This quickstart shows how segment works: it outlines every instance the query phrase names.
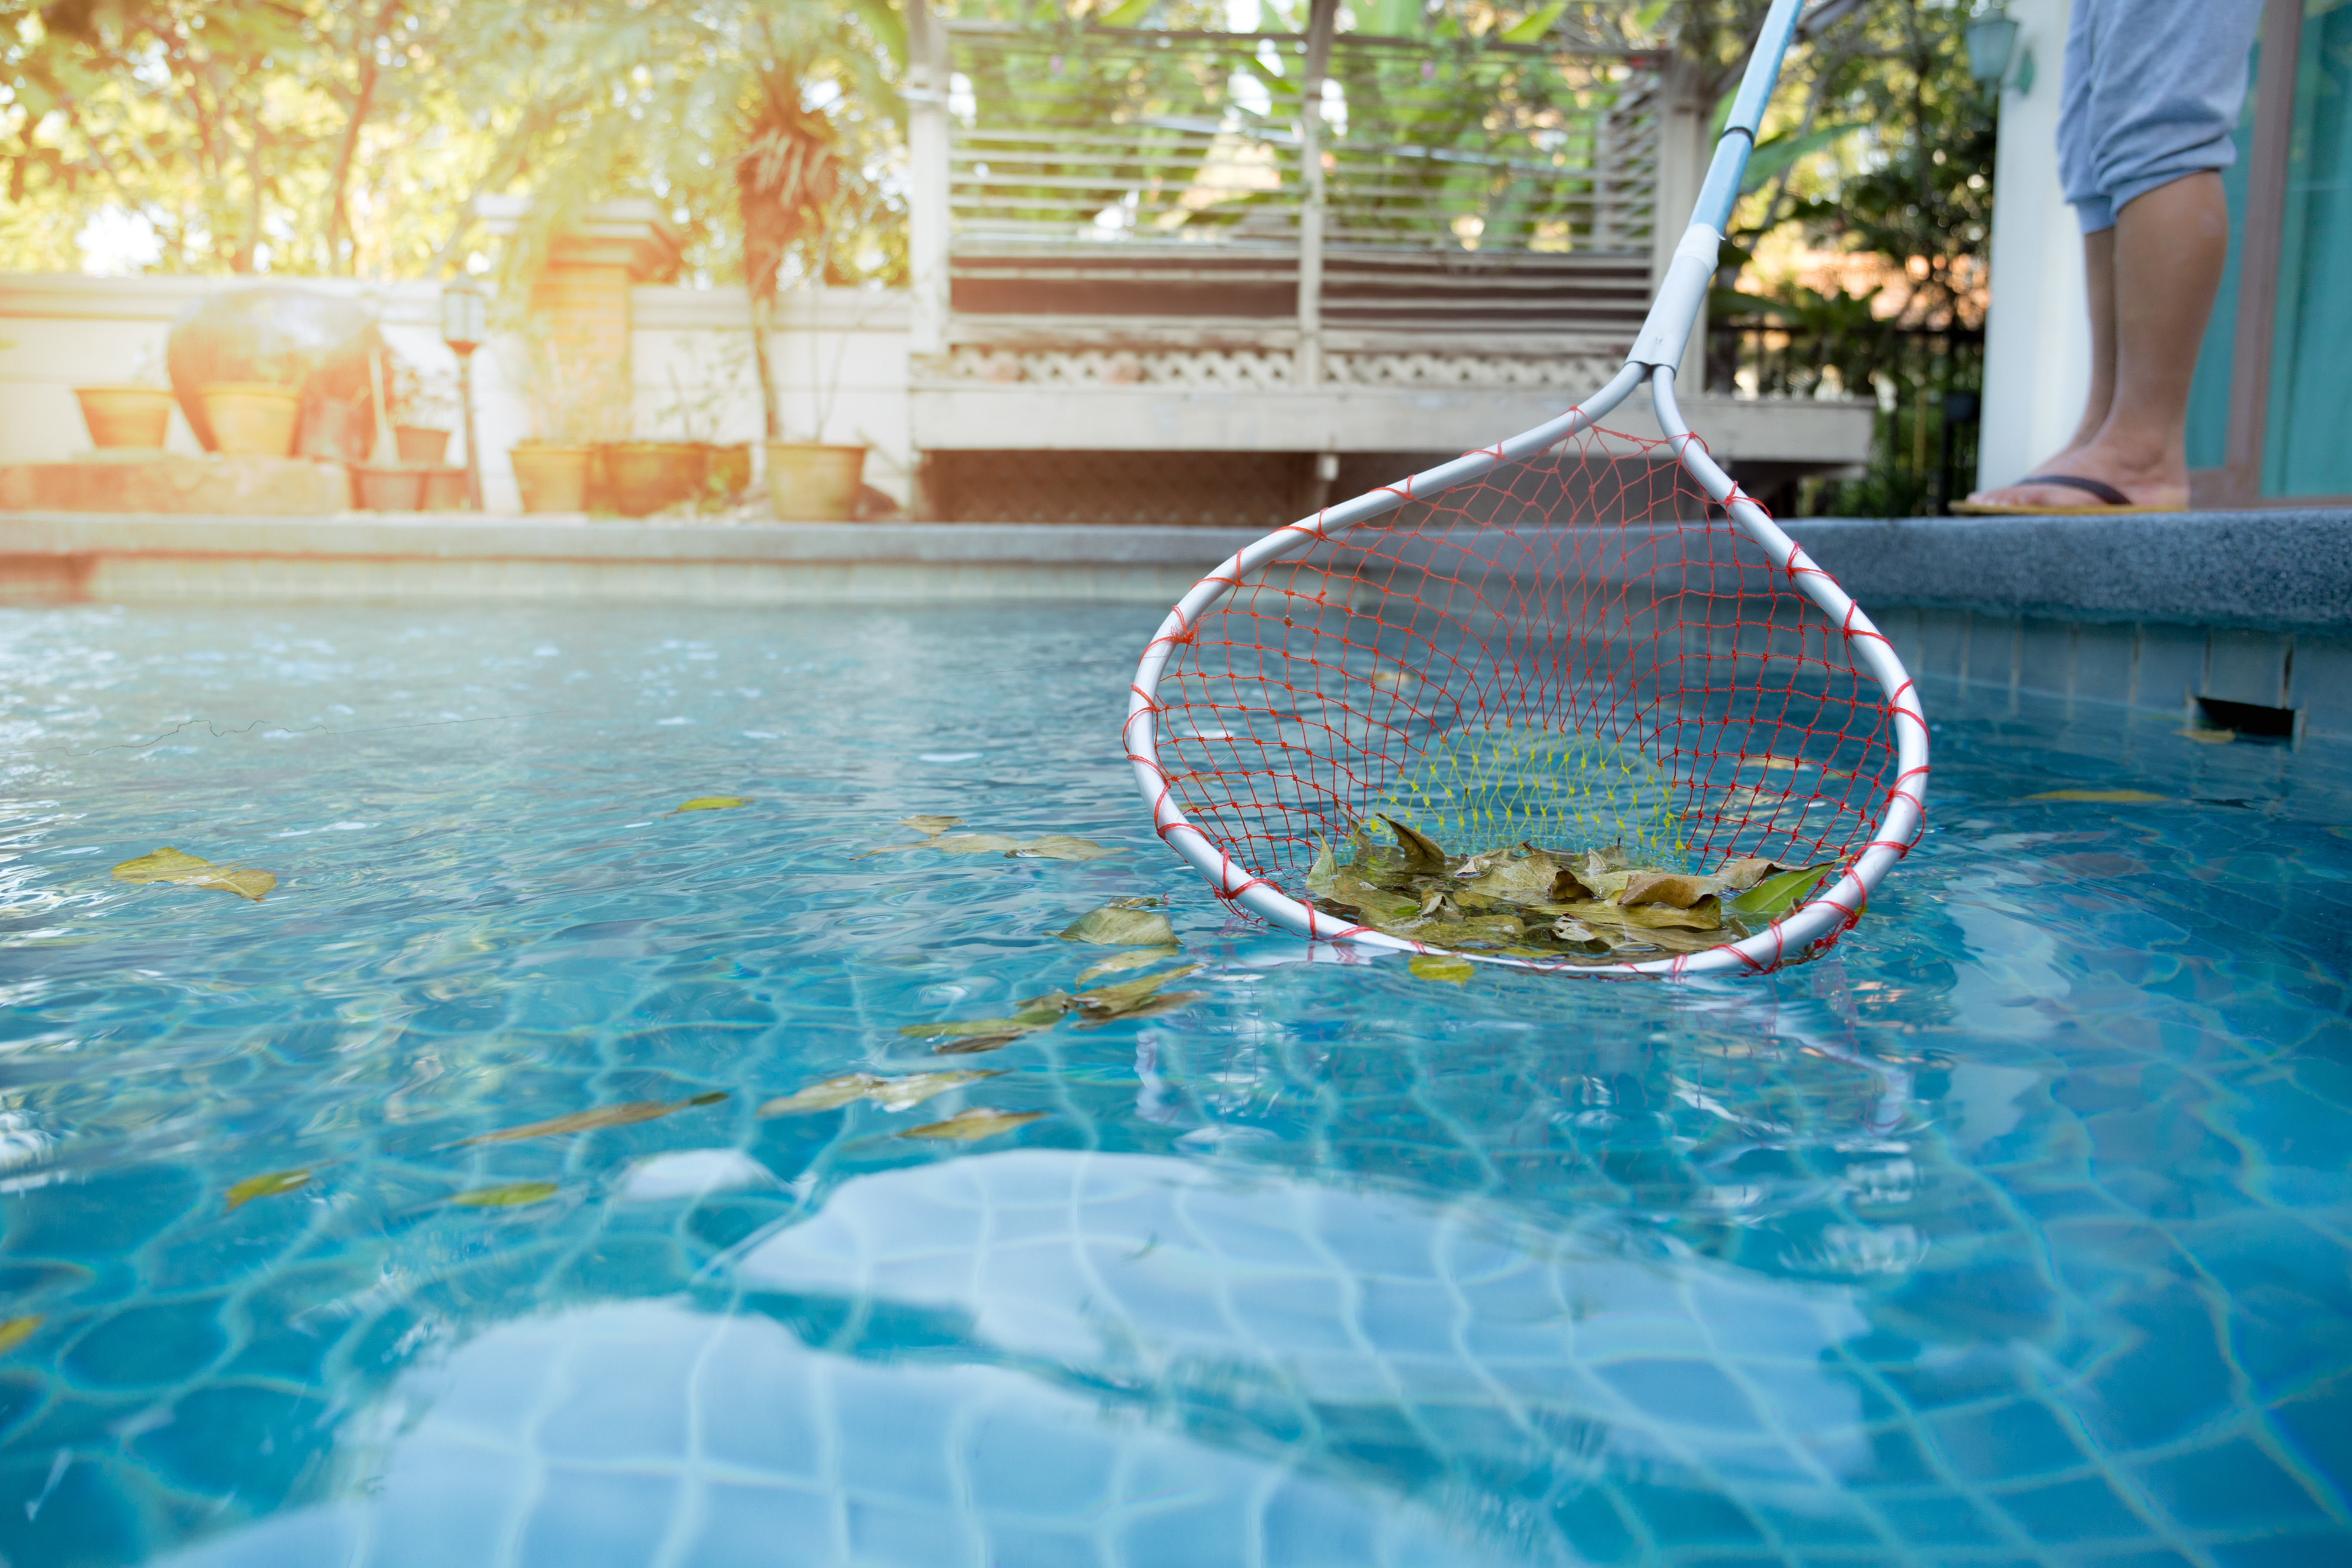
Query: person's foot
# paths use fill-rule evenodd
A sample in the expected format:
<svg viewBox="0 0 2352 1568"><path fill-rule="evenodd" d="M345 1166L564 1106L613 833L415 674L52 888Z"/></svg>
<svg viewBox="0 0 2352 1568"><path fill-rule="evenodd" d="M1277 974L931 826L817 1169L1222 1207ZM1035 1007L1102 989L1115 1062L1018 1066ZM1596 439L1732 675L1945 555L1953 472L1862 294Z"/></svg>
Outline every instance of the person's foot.
<svg viewBox="0 0 2352 1568"><path fill-rule="evenodd" d="M2151 462L2123 459L2105 444L2095 440L2089 446L2063 452L2036 468L2036 475L2063 475L2105 485L2124 497L2126 504L2157 510L2183 510L2189 502L2189 486L2185 458L2168 454ZM1967 499L1968 504L2011 507L2054 513L2101 510L2119 504L2085 489L2066 485L2022 482L1973 492Z"/></svg>

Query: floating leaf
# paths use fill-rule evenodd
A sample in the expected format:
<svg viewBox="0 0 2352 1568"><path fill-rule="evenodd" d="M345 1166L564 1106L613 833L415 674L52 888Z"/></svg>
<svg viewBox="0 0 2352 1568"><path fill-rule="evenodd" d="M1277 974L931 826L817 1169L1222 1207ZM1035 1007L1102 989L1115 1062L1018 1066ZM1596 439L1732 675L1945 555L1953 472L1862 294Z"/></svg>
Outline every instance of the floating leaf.
<svg viewBox="0 0 2352 1568"><path fill-rule="evenodd" d="M2165 803L2168 797L2142 791L2126 789L2095 790L2084 789L2060 789L2026 796L2027 800L2086 804L2106 804L2120 805Z"/></svg>
<svg viewBox="0 0 2352 1568"><path fill-rule="evenodd" d="M1126 854L1126 849L1108 847L1087 839L1066 835L1048 835L1025 840L1001 834L948 834L930 826L957 826L961 819L941 817L904 818L905 825L931 835L916 843L887 846L866 852L858 858L908 850L929 849L953 855L999 854L1007 858L1026 858L1084 861Z"/></svg>
<svg viewBox="0 0 2352 1568"><path fill-rule="evenodd" d="M2182 737L2202 744L2223 744L2233 743L2237 738L2237 731L2228 729L2211 729L2200 727L2188 727L2176 732Z"/></svg>
<svg viewBox="0 0 2352 1568"><path fill-rule="evenodd" d="M1413 976L1425 981L1462 984L1471 979L1475 972L1475 965L1465 959L1448 955L1415 954L1409 961L1408 967Z"/></svg>
<svg viewBox="0 0 2352 1568"><path fill-rule="evenodd" d="M674 1102L637 1101L599 1108L462 1139L444 1147L453 1148L482 1143L520 1141L541 1137L562 1135L651 1121L684 1109L714 1103L730 1098L725 1091L709 1091Z"/></svg>
<svg viewBox="0 0 2352 1568"><path fill-rule="evenodd" d="M306 1167L268 1173L246 1179L231 1186L226 1192L225 1212L232 1212L255 1199L281 1194L302 1187L311 1180L312 1172Z"/></svg>
<svg viewBox="0 0 2352 1568"><path fill-rule="evenodd" d="M866 1098L870 1089L883 1081L879 1075L859 1072L828 1079L791 1094L768 1100L758 1107L756 1115L761 1119L785 1115L815 1113L834 1110Z"/></svg>
<svg viewBox="0 0 2352 1568"><path fill-rule="evenodd" d="M1054 934L1064 940L1102 945L1164 947L1177 945L1177 937L1168 918L1159 911L1138 909L1122 900L1087 912L1070 926Z"/></svg>
<svg viewBox="0 0 2352 1568"><path fill-rule="evenodd" d="M791 1095L770 1100L759 1107L758 1114L762 1118L832 1110L858 1100L868 1100L889 1111L902 1110L964 1084L1001 1074L992 1070L943 1070L931 1072L890 1076L859 1072L828 1079Z"/></svg>
<svg viewBox="0 0 2352 1568"><path fill-rule="evenodd" d="M943 834L947 829L963 825L963 818L950 816L918 815L900 819L900 825L917 832L934 837Z"/></svg>
<svg viewBox="0 0 2352 1568"><path fill-rule="evenodd" d="M693 798L683 803L667 815L672 816L692 812L730 809L752 804L751 797L709 796Z"/></svg>
<svg viewBox="0 0 2352 1568"><path fill-rule="evenodd" d="M1830 870L1836 862L1823 862L1813 866L1779 873L1758 883L1731 902L1730 908L1736 914L1752 919L1778 920L1798 907L1824 873Z"/></svg>
<svg viewBox="0 0 2352 1568"><path fill-rule="evenodd" d="M35 1314L0 1320L0 1354L12 1350L32 1335L46 1321L44 1315Z"/></svg>
<svg viewBox="0 0 2352 1568"><path fill-rule="evenodd" d="M1070 861L1087 861L1128 853L1126 849L1103 847L1087 839L1061 835L1045 836L1019 844L1009 853L1015 858L1039 858Z"/></svg>
<svg viewBox="0 0 2352 1568"><path fill-rule="evenodd" d="M1030 1111L1012 1112L970 1108L940 1121L912 1128L897 1134L898 1138L971 1142L993 1137L1045 1116L1046 1112Z"/></svg>
<svg viewBox="0 0 2352 1568"><path fill-rule="evenodd" d="M1449 858L1446 851L1433 840L1407 825L1382 814L1381 819L1388 825L1395 836L1402 858L1403 869L1412 874L1444 874L1448 868Z"/></svg>
<svg viewBox="0 0 2352 1568"><path fill-rule="evenodd" d="M268 871L218 865L167 847L112 867L113 879L137 885L156 882L225 889L257 902L276 886L276 877Z"/></svg>
<svg viewBox="0 0 2352 1568"><path fill-rule="evenodd" d="M558 1184L544 1182L521 1182L470 1190L455 1194L449 1201L455 1205L476 1208L525 1206L545 1201L556 1195L560 1190Z"/></svg>
<svg viewBox="0 0 2352 1568"><path fill-rule="evenodd" d="M934 1055L978 1054L999 1049L1022 1038L1034 1031L1024 1030L982 1035L960 1037L941 1041L931 1047Z"/></svg>
<svg viewBox="0 0 2352 1568"><path fill-rule="evenodd" d="M1103 975L1147 966L1176 956L1180 949L1172 946L1160 948L1139 949L1113 954L1092 964L1078 973L1077 984L1082 985L1087 982Z"/></svg>

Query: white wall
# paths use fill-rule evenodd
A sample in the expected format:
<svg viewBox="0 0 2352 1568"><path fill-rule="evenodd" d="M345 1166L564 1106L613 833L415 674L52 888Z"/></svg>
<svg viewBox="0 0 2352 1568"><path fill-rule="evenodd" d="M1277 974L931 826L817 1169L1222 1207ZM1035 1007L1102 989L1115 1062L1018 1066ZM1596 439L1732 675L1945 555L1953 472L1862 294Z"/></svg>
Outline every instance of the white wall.
<svg viewBox="0 0 2352 1568"><path fill-rule="evenodd" d="M91 448L72 386L129 380L144 351L160 375L169 323L184 305L214 290L250 286L246 280L182 277L89 278L68 275L0 275L0 463L65 460ZM772 351L789 437L808 438L820 386L835 386L821 439L871 445L866 480L904 502L910 479L908 404L908 301L903 294L831 289L782 301ZM764 428L751 367L743 290L641 287L631 291L636 435L685 435L677 418L678 389L711 405L713 439L758 441ZM534 432L508 366L509 346L493 342L477 355L474 368L486 504L491 511L519 512L520 499L506 454L514 442ZM372 297L394 350L427 371L453 371L455 361L438 334L439 288L429 282L374 286L340 279L284 279L297 286L347 298ZM194 455L200 449L175 408L166 449ZM448 460L464 462L462 437L452 440ZM714 399L700 398L709 384L730 381Z"/></svg>
<svg viewBox="0 0 2352 1568"><path fill-rule="evenodd" d="M2079 422L2089 377L2090 344L2079 224L2060 192L2055 142L2069 0L2011 0L2009 14L2021 22L2018 51L2032 50L2036 75L2028 92L2004 89L1999 127L1979 485L1994 486L2021 479L2062 447Z"/></svg>

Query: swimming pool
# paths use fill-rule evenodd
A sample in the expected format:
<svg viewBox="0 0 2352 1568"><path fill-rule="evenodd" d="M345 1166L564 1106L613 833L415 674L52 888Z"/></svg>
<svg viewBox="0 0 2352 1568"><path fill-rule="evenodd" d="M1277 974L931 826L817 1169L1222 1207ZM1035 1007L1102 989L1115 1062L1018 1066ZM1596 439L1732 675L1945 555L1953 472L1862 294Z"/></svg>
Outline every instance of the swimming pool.
<svg viewBox="0 0 2352 1568"><path fill-rule="evenodd" d="M25 1564L1447 1563L2322 1563L2352 1556L2351 772L2341 748L2199 744L2161 717L1928 685L1938 764L1928 837L1832 956L1762 979L1674 986L1488 973L1454 986L1238 924L1150 837L1115 738L1146 607L1013 605L813 611L52 608L0 613L8 778L0 1258L0 1554ZM1160 1014L1030 1032L997 1050L942 1056L907 1027L1000 1016L1117 951L1055 937L1087 910L1163 897L1202 998ZM1012 836L1075 835L1128 853L1084 861L896 851L917 813ZM921 1102L760 1117L761 1104L847 1073L987 1071ZM276 875L268 897L111 880L110 867L163 846ZM458 1142L614 1104L662 1101L659 1118L569 1134ZM897 1136L971 1110L1041 1115L971 1142ZM666 816L705 795L751 804Z"/></svg>

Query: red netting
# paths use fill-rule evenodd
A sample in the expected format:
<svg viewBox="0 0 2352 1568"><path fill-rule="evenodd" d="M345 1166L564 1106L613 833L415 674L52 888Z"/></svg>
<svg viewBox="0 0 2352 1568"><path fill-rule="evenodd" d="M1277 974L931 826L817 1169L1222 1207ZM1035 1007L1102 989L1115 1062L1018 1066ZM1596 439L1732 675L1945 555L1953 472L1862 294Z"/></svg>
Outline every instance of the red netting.
<svg viewBox="0 0 2352 1568"><path fill-rule="evenodd" d="M1664 443L1598 431L1321 542L1307 536L1206 611L1171 656L1157 687L1159 760L1178 806L1238 864L1297 899L1318 844L1339 844L1371 813L1397 816L1460 854L1521 842L1569 851L1620 843L1643 863L1695 871L1735 855L1798 865L1851 858L1868 841L1895 765L1887 695L1853 661L1844 632L1793 588L1786 563L1768 559L1689 479Z"/></svg>

